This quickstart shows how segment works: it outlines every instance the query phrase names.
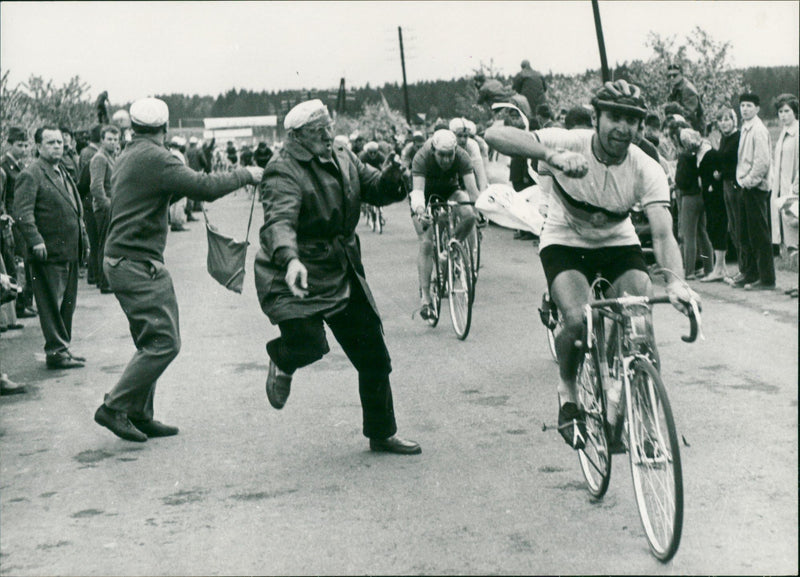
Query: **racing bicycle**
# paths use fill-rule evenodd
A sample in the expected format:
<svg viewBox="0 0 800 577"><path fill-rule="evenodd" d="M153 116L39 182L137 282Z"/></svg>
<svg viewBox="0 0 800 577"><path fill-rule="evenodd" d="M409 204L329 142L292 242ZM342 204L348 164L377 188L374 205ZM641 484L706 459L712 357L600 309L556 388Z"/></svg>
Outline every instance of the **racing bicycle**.
<svg viewBox="0 0 800 577"><path fill-rule="evenodd" d="M578 451L580 466L590 494L597 499L602 498L608 489L611 473L612 454L628 453L637 508L652 554L660 561L666 563L675 555L680 543L683 521L683 477L678 436L671 407L660 372L660 362L656 349L653 331L652 306L670 302L669 297L625 296L614 298L602 298L601 283L608 282L599 277L592 284L594 299L584 307L585 333L581 342L582 356L577 374L578 403L585 415L587 434L584 448ZM684 342L694 342L700 334L700 312L697 303L690 302L690 335L681 337Z"/></svg>
<svg viewBox="0 0 800 577"><path fill-rule="evenodd" d="M462 204L474 204L470 202L445 201L440 197L432 195L427 206L427 214L433 228L433 264L431 280L431 299L435 315L427 321L432 326L437 326L440 316L442 298L447 298L454 332L460 340L466 339L469 333L472 317L472 308L474 300L474 287L471 254L465 243L455 239L455 230L457 223L455 207Z"/></svg>

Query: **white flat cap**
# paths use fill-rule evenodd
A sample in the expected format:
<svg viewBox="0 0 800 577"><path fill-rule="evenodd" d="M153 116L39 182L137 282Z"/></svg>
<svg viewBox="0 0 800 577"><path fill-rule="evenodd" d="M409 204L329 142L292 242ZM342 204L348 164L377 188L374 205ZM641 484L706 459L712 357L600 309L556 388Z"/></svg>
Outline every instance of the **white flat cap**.
<svg viewBox="0 0 800 577"><path fill-rule="evenodd" d="M145 98L135 101L130 108L130 116L133 123L144 126L156 127L161 126L167 123L169 118L169 112L167 104L162 100L154 98Z"/></svg>
<svg viewBox="0 0 800 577"><path fill-rule="evenodd" d="M198 138L194 136L193 136L189 138L189 143L192 144L197 144L198 142Z"/></svg>
<svg viewBox="0 0 800 577"><path fill-rule="evenodd" d="M327 108L320 99L315 99L300 103L291 109L284 119L284 129L289 130L298 129L308 124L318 122L330 122L330 117Z"/></svg>
<svg viewBox="0 0 800 577"><path fill-rule="evenodd" d="M435 132L432 138L432 145L434 149L445 151L454 150L457 145L457 140L455 135L452 131L445 129L440 129Z"/></svg>

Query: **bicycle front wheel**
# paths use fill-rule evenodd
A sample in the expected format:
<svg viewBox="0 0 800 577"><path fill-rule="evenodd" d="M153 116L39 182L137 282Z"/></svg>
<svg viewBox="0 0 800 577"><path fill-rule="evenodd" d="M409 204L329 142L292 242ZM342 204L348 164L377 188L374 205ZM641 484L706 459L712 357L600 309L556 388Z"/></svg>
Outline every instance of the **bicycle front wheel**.
<svg viewBox="0 0 800 577"><path fill-rule="evenodd" d="M472 307L473 300L472 295L472 276L469 257L461 243L453 243L448 250L448 286L449 292L448 299L453 328L458 338L463 341L468 335L471 323Z"/></svg>
<svg viewBox="0 0 800 577"><path fill-rule="evenodd" d="M438 261L438 255L434 250L433 263L433 267L431 273L430 289L431 303L435 313L434 317L427 320L428 324L432 327L437 326L440 316L441 309L443 272Z"/></svg>
<svg viewBox="0 0 800 577"><path fill-rule="evenodd" d="M653 555L662 562L668 562L677 551L681 537L683 517L683 490L681 461L676 428L665 387L659 374L650 361L642 357L638 357L631 362L629 377L630 387L628 409L629 454L635 495L641 520Z"/></svg>
<svg viewBox="0 0 800 577"><path fill-rule="evenodd" d="M606 425L606 409L599 368L598 350L594 348L585 352L577 373L577 391L579 403L584 410L587 433L585 447L578 451L580 466L587 483L589 493L596 498L602 498L608 489L611 472L611 456Z"/></svg>
<svg viewBox="0 0 800 577"><path fill-rule="evenodd" d="M480 229L476 228L475 229L470 239L470 251L472 271L473 297L474 299L474 288L477 283L481 261L481 251L482 233Z"/></svg>

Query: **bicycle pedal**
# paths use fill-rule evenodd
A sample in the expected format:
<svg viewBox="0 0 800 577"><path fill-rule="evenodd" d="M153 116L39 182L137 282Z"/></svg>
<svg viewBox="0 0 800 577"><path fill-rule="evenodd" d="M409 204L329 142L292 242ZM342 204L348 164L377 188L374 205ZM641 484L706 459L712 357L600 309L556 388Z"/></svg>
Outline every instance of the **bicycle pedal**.
<svg viewBox="0 0 800 577"><path fill-rule="evenodd" d="M612 455L619 454L626 454L627 450L624 443L620 441L616 441L609 444L609 450Z"/></svg>

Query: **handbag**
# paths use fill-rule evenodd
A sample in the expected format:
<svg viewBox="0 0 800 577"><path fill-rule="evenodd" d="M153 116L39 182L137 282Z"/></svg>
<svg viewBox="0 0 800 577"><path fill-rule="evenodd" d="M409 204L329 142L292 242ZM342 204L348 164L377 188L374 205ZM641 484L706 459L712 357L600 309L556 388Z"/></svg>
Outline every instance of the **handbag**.
<svg viewBox="0 0 800 577"><path fill-rule="evenodd" d="M253 193L246 235L244 241L237 241L233 238L222 234L217 228L209 222L205 206L203 204L203 213L206 225L208 246L207 267L209 274L223 286L228 289L237 293L242 294L244 280L247 248L255 201L257 192Z"/></svg>

